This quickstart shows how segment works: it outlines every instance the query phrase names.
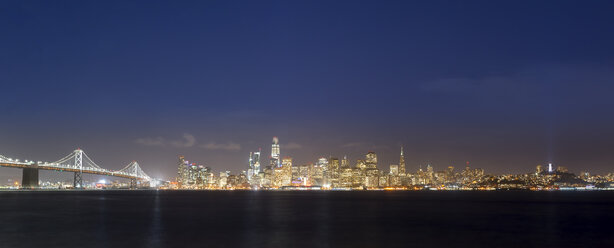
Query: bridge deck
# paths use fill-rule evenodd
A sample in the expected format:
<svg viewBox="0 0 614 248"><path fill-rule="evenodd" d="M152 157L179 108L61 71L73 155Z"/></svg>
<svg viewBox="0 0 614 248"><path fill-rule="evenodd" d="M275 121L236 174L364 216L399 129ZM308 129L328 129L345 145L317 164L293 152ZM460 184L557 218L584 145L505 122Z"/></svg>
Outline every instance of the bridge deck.
<svg viewBox="0 0 614 248"><path fill-rule="evenodd" d="M111 176L129 179L144 179L146 178L141 178L129 175L117 173L109 171L98 171L85 169L81 170L76 168L64 167L59 167L49 166L44 164L42 165L32 164L20 163L0 162L0 167L21 168L32 168L44 170L49 170L63 172L80 172L90 174L102 175L107 176Z"/></svg>

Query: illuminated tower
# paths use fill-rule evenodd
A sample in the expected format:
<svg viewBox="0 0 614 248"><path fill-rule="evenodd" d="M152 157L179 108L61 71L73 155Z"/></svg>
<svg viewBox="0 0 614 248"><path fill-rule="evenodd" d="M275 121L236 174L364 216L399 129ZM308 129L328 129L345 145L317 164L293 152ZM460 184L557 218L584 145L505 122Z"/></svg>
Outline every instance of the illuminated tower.
<svg viewBox="0 0 614 248"><path fill-rule="evenodd" d="M271 152L271 158L270 165L273 169L281 166L280 159L280 146L277 137L273 137L273 142Z"/></svg>
<svg viewBox="0 0 614 248"><path fill-rule="evenodd" d="M406 173L405 166L405 161L403 151L403 146L401 146L400 157L399 165L398 170L399 170L399 174L404 174Z"/></svg>
<svg viewBox="0 0 614 248"><path fill-rule="evenodd" d="M326 175L328 178L327 182L330 186L337 185L339 181L340 172L340 168L339 159L337 158L330 158L329 161L329 169L327 175Z"/></svg>
<svg viewBox="0 0 614 248"><path fill-rule="evenodd" d="M260 148L258 152L250 152L249 159L249 163L248 178L251 179L253 175L257 175L261 170L260 165L260 161L259 163L261 151Z"/></svg>
<svg viewBox="0 0 614 248"><path fill-rule="evenodd" d="M548 173L552 173L554 171L553 168L552 163L549 163L548 166Z"/></svg>
<svg viewBox="0 0 614 248"><path fill-rule="evenodd" d="M186 163L184 156L179 156L178 167L178 173L177 178L178 186L181 187L184 183L188 183L184 180L186 180L186 176L187 172Z"/></svg>
<svg viewBox="0 0 614 248"><path fill-rule="evenodd" d="M282 167L281 167L283 172L282 181L282 186L290 186L292 181L292 158L288 157L287 157L282 160Z"/></svg>

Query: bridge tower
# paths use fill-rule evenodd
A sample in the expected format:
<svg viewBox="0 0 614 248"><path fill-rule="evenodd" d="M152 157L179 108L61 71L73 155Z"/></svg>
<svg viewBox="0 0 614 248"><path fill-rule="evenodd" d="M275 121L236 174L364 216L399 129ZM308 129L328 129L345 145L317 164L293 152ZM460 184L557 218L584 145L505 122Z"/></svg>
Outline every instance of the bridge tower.
<svg viewBox="0 0 614 248"><path fill-rule="evenodd" d="M75 150L74 162L75 167L79 169L79 171L75 172L74 175L74 181L73 185L75 189L83 189L83 182L82 178L83 164L82 160L83 156L83 151L80 149L76 149L78 150Z"/></svg>
<svg viewBox="0 0 614 248"><path fill-rule="evenodd" d="M27 188L31 189L38 188L39 186L39 172L37 163L32 165L29 165L25 168L21 169L23 170L22 179L22 188Z"/></svg>
<svg viewBox="0 0 614 248"><path fill-rule="evenodd" d="M137 189L137 179L135 178L131 178L130 181L130 189Z"/></svg>

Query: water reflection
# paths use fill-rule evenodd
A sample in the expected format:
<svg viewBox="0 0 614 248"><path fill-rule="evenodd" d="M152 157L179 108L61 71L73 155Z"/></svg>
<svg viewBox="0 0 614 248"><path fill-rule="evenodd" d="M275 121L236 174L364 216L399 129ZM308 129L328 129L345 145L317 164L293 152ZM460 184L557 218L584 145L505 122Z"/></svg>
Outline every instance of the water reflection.
<svg viewBox="0 0 614 248"><path fill-rule="evenodd" d="M151 247L153 248L158 247L162 247L161 241L161 237L163 234L162 230L161 217L160 193L157 189L154 194L153 200L153 204L151 206L151 221L149 227L149 235L147 239L147 243L148 243L147 247Z"/></svg>

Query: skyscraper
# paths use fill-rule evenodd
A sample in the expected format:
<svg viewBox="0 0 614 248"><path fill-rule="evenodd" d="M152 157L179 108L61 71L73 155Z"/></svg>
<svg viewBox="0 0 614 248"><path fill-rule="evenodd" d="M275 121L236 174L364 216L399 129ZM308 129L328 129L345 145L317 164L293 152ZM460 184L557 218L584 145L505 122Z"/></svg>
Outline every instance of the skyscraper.
<svg viewBox="0 0 614 248"><path fill-rule="evenodd" d="M371 151L366 154L365 159L366 168L365 173L365 177L364 186L368 188L378 187L379 183L379 171L377 168L377 155L373 152Z"/></svg>
<svg viewBox="0 0 614 248"><path fill-rule="evenodd" d="M260 148L258 152L250 152L249 158L248 179L251 179L253 175L257 175L261 170L260 165L259 159L260 161L260 155L261 151Z"/></svg>
<svg viewBox="0 0 614 248"><path fill-rule="evenodd" d="M187 170L186 166L186 162L184 156L179 156L178 167L178 173L177 178L178 186L180 187L185 183Z"/></svg>
<svg viewBox="0 0 614 248"><path fill-rule="evenodd" d="M273 142L271 152L271 158L270 165L272 169L276 168L281 166L280 155L280 146L277 137L273 137Z"/></svg>
<svg viewBox="0 0 614 248"><path fill-rule="evenodd" d="M399 174L403 175L404 174L406 173L405 165L405 161L403 151L403 146L401 146L400 157L399 165L398 166Z"/></svg>
<svg viewBox="0 0 614 248"><path fill-rule="evenodd" d="M332 171L337 171L339 168L339 159L337 158L330 157L328 161L329 161L329 170Z"/></svg>
<svg viewBox="0 0 614 248"><path fill-rule="evenodd" d="M389 174L394 176L398 176L399 174L399 166L397 165L390 165Z"/></svg>
<svg viewBox="0 0 614 248"><path fill-rule="evenodd" d="M292 181L292 158L288 157L287 157L282 160L282 167L281 167L283 172L282 181L282 185L285 186L290 186Z"/></svg>
<svg viewBox="0 0 614 248"><path fill-rule="evenodd" d="M350 168L349 160L348 159L346 154L343 159L341 161L340 167L343 169Z"/></svg>
<svg viewBox="0 0 614 248"><path fill-rule="evenodd" d="M373 152L371 151L367 153L365 157L365 161L366 167L372 169L376 169L377 167L377 155Z"/></svg>

